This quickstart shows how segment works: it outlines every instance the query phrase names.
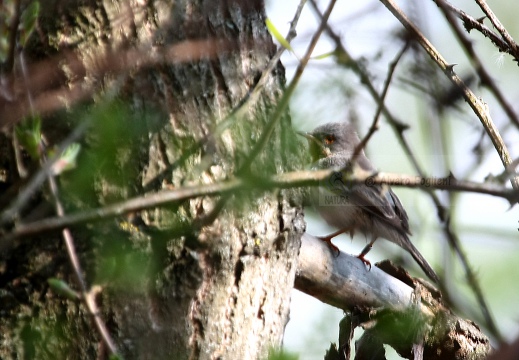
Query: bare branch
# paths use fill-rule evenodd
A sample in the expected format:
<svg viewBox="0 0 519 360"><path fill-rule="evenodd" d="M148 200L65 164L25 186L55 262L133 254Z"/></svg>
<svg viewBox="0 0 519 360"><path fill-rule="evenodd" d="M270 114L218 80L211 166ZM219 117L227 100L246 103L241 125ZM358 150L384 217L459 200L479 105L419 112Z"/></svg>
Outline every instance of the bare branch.
<svg viewBox="0 0 519 360"><path fill-rule="evenodd" d="M430 359L456 359L466 358L469 353L471 359L484 359L491 349L489 339L470 321L455 316L435 293L434 289L428 290L429 285L420 285L419 281L410 279L406 274L396 278L375 267L368 270L358 258L341 252L338 256L323 242L311 235L305 233L302 238L295 283L295 288L331 305L349 312L369 313L370 327L376 326L378 314L386 311L379 308L391 309L397 313L407 314L406 326L410 325L409 313L416 317L415 312L419 312L429 327L427 339L424 343L425 351ZM400 341L395 348L400 352L410 353L412 344L407 344L408 350ZM459 344L460 348L452 349L451 343ZM383 339L393 346L389 339Z"/></svg>
<svg viewBox="0 0 519 360"><path fill-rule="evenodd" d="M97 209L88 210L58 218L50 218L19 226L12 232L3 237L3 242L0 247L8 244L11 240L47 231L59 229L83 223L102 220L128 213L203 196L212 196L225 194L247 188L254 188L267 190L277 188L290 188L306 186L317 186L327 180L336 170L305 171L291 172L274 176L270 178L258 178L256 182L246 181L236 178L223 182L210 184L186 186L178 189L162 191L138 197ZM415 188L471 192L496 196L504 198L511 202L516 201L519 197L519 191L494 184L478 183L457 180L451 177L443 178L424 178L419 176L403 175L384 173L373 174L356 168L353 173L346 172L344 180L353 183L363 183L370 187L376 184L384 184Z"/></svg>
<svg viewBox="0 0 519 360"><path fill-rule="evenodd" d="M406 43L402 49L397 55L394 60L390 65L382 93L380 96L380 101L377 108L373 121L368 131L368 132L354 150L353 155L351 162L354 163L356 158L365 147L376 130L377 132L380 116L380 115L384 107L384 103L395 69L403 55L408 48L410 42L406 42Z"/></svg>
<svg viewBox="0 0 519 360"><path fill-rule="evenodd" d="M442 69L444 73L451 81L455 85L460 89L465 99L478 117L494 145L505 168L508 167L512 160L507 148L499 132L492 119L487 105L481 100L466 86L461 78L454 73L453 69L453 65L448 64L441 54L439 53L429 41L396 4L393 0L380 0L421 45L435 63ZM519 188L519 177L514 177L511 181L514 188Z"/></svg>
<svg viewBox="0 0 519 360"><path fill-rule="evenodd" d="M11 202L9 206L0 213L0 226L10 221L13 221L16 215L27 203L33 195L45 181L48 175L52 173L52 168L61 157L63 151L75 141L81 137L90 124L85 122L83 122L70 133L70 134L57 148L54 155L40 167L38 171L25 186L20 192L16 198Z"/></svg>
<svg viewBox="0 0 519 360"><path fill-rule="evenodd" d="M312 296L330 305L349 311L355 307L364 308L376 308L385 307L395 310L402 311L406 309L412 304L414 289L373 265L370 271L363 262L356 257L342 252L337 256L324 242L306 232L302 237L298 261L298 268L296 274L295 288ZM424 315L431 317L433 312L422 303L420 308Z"/></svg>
<svg viewBox="0 0 519 360"><path fill-rule="evenodd" d="M247 171L255 159L263 149L274 130L275 126L283 115L288 107L289 101L298 83L305 68L309 61L313 51L322 33L327 25L328 19L334 7L336 0L331 0L322 19L318 29L314 34L312 38L305 54L301 60L289 85L284 92L270 120L263 131L261 137L255 145L245 162L238 171L238 174L242 174Z"/></svg>
<svg viewBox="0 0 519 360"><path fill-rule="evenodd" d="M519 45L515 42L511 36L487 4L486 1L480 0L476 0L476 2L487 16L493 25L501 35L510 48L515 59L519 62Z"/></svg>
<svg viewBox="0 0 519 360"><path fill-rule="evenodd" d="M88 311L93 318L97 329L103 341L106 345L112 355L117 355L117 348L111 337L105 324L101 317L99 309L95 300L95 294L89 290L81 268L80 262L76 252L73 238L69 228L63 228L62 232L70 262L82 293L82 298L86 306ZM60 219L65 215L63 207L58 197L58 187L54 178L53 175L49 174L48 180L52 195L54 199L57 214Z"/></svg>
<svg viewBox="0 0 519 360"><path fill-rule="evenodd" d="M479 20L472 17L460 9L456 7L450 3L444 0L432 0L440 7L440 2L448 9L456 14L458 18L462 20L464 24L465 29L469 32L473 29L478 30L481 34L490 39L490 40L500 51L508 53L513 56L511 49L501 38L501 37L486 26Z"/></svg>
<svg viewBox="0 0 519 360"><path fill-rule="evenodd" d="M500 89L496 84L484 66L482 62L476 53L472 45L471 41L467 38L458 25L455 20L446 1L442 0L434 0L439 7L443 12L457 37L462 44L466 52L468 57L477 73L483 85L490 89L490 90L501 105L511 121L515 126L519 128L519 118L509 103Z"/></svg>
<svg viewBox="0 0 519 360"><path fill-rule="evenodd" d="M2 69L2 73L6 74L11 72L13 68L14 64L16 44L17 44L18 29L20 21L21 12L20 10L21 4L21 0L16 0L14 4L14 12L12 16L11 26L9 28L9 35L7 55L4 68Z"/></svg>

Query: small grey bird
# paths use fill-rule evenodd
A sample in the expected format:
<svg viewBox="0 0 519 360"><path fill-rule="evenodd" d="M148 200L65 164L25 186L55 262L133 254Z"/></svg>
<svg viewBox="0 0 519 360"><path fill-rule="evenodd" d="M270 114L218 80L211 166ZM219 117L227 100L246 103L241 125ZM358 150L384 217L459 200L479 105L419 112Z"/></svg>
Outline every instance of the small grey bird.
<svg viewBox="0 0 519 360"><path fill-rule="evenodd" d="M356 230L370 237L370 241L358 256L365 264L371 265L364 257L370 250L374 242L380 237L384 238L398 245L408 251L420 266L428 277L438 284L440 279L432 268L409 239L410 232L407 214L398 198L388 185L349 184L344 182L341 173L337 172L328 182L312 190L312 202L321 216L325 219L328 224L340 230L321 239L329 244L333 249L338 250L336 246L331 243L331 239L339 234L348 232L352 236ZM312 132L302 134L308 139L310 152L314 162L313 168L320 169L326 169L335 168L339 170L351 165L352 158L361 169L375 173L375 169L362 150L358 151L356 147L360 144L360 140L352 125L347 123L329 123L318 127ZM355 150L359 153L354 155Z"/></svg>

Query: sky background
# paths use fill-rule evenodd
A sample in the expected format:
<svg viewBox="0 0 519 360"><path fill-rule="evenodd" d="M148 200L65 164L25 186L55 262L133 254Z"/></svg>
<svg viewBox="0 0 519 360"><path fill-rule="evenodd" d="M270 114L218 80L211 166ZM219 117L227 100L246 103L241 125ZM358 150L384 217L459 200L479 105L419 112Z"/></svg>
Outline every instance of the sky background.
<svg viewBox="0 0 519 360"><path fill-rule="evenodd" d="M511 209L505 200L484 195L462 194L454 198L453 222L473 267L477 274L497 323L506 338L510 340L519 335L519 292L509 281L519 277L519 205ZM481 125L466 103L458 102L459 111L449 111L444 117L445 122L441 127L433 122L437 118L419 91L409 91L404 82L413 78L408 69L412 58L408 57L400 63L386 101L389 108L400 120L411 126L405 134L421 164L434 177L446 177L448 168L459 178L482 181L490 174L498 175L504 170L495 151L489 151L480 165L475 164L471 150L481 137ZM332 58L310 61L291 103L292 124L298 130L310 130L326 122L347 120L353 116L359 119L360 136L365 134L374 116L376 105L351 70L336 67ZM394 40L394 33L403 28L379 1L338 1L330 19L330 23L354 57L367 59L367 66L378 89L382 89L388 66L400 49ZM453 260L438 222L435 209L429 197L421 190L395 188L409 215L413 242L436 269L447 268L453 291L466 300L462 315L478 322L479 312L457 259ZM299 355L300 360L322 359L329 342L336 342L342 312L294 289L292 299L290 321L286 327L284 344L286 349ZM455 71L461 75L474 73L466 57L433 1L398 2L450 64L456 63ZM498 53L488 40L473 31L470 36L486 67L517 112L519 108L519 69L509 56ZM367 154L380 171L410 174L416 174L386 121L382 117L379 131L375 133L366 149ZM473 83L470 88L489 105L491 114L514 160L519 157L519 134L517 129L508 125L509 121L488 91ZM519 41L519 2L509 0L487 2L513 37ZM286 35L299 1L267 1L267 15L282 34ZM318 24L308 3L297 26L298 35L292 43L296 55L302 56ZM414 270L416 276L424 276L402 248L380 239L368 256L373 263L394 256L407 258L406 267ZM307 232L316 235L325 235L334 230L321 221L311 209L306 209ZM346 253L358 254L365 245L364 237L358 236L353 241L343 236L333 241ZM291 80L298 62L294 55L286 51L282 58L286 71L287 82ZM451 1L455 5L476 18L482 16L482 12L473 1ZM332 51L334 46L324 33L314 52L314 56ZM328 1L319 1L321 11L326 8ZM436 141L440 134L442 133L443 143ZM447 194L439 193L443 200L447 200ZM488 140L485 148L493 149Z"/></svg>

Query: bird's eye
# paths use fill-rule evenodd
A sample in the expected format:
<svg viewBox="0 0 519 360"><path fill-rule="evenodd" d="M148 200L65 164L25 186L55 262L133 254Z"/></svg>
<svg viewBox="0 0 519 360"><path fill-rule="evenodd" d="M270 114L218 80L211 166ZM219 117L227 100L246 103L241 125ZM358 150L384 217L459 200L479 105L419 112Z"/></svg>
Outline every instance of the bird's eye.
<svg viewBox="0 0 519 360"><path fill-rule="evenodd" d="M330 145L334 143L336 139L334 135L326 135L324 138L324 142L326 145Z"/></svg>

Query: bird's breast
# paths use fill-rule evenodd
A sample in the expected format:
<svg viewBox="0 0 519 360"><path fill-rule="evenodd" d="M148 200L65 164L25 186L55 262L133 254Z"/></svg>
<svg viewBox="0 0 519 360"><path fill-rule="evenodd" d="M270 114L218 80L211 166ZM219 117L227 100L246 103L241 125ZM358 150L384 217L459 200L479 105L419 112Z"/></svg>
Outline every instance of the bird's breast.
<svg viewBox="0 0 519 360"><path fill-rule="evenodd" d="M326 188L322 187L314 187L311 192L311 201L313 205L322 218L330 225L338 229L354 229L359 230L362 232L369 228L370 219L360 208L351 202L348 196L348 193L341 193L333 192Z"/></svg>

